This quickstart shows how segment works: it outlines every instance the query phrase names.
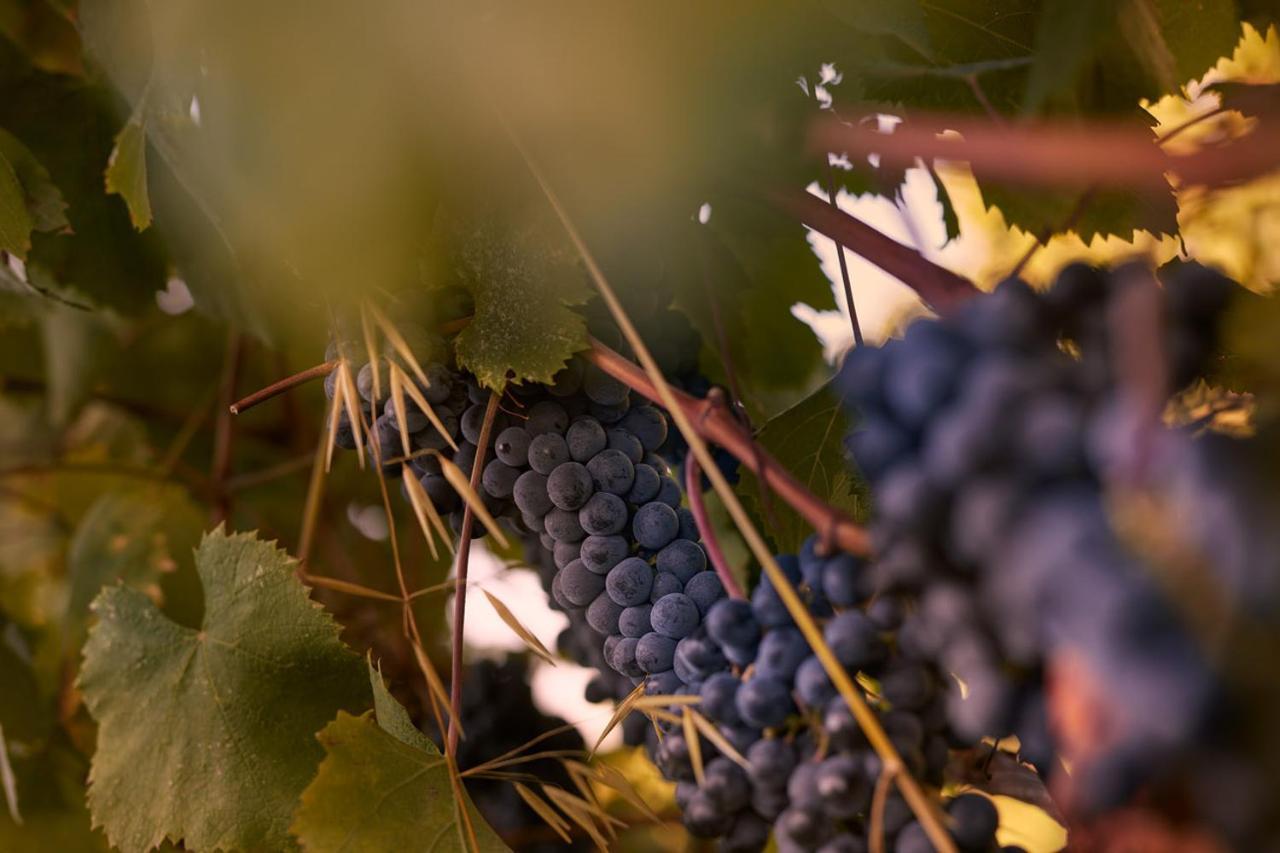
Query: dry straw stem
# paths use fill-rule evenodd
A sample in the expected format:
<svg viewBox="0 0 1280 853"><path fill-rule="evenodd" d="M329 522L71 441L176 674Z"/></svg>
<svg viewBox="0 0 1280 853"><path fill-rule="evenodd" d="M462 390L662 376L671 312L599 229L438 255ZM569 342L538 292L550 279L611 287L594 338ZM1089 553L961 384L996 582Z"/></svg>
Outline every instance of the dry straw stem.
<svg viewBox="0 0 1280 853"><path fill-rule="evenodd" d="M483 591L485 596L497 614L508 627L512 629L533 653L552 666L556 665L555 659L540 640L526 627L519 620L506 604L487 591Z"/></svg>
<svg viewBox="0 0 1280 853"><path fill-rule="evenodd" d="M628 343L640 361L660 402L667 408L689 447L717 491L746 542L777 590L785 605L854 715L866 737L885 765L894 771L897 784L934 846L942 853L955 853L956 848L945 827L942 816L917 782L904 768L901 757L851 678L835 658L819 629L730 486L716 465L703 438L693 426L689 414L674 393L576 228L542 174L513 133L512 138L585 264L592 280Z"/></svg>
<svg viewBox="0 0 1280 853"><path fill-rule="evenodd" d="M521 798L566 844L571 844L571 838L569 834L570 826L554 809L533 791L521 782L515 782L514 787L517 793Z"/></svg>
<svg viewBox="0 0 1280 853"><path fill-rule="evenodd" d="M472 469L462 524L458 548L455 576L459 589L454 598L454 619L452 630L450 703L451 712L447 738L447 753L456 756L463 672L463 637L465 618L466 596L465 592L475 516L478 512L493 535L505 546L505 539L481 502L476 492L485 462L485 456L498 408L500 393L494 390L490 395L485 411ZM451 467L460 475L461 471L440 457L447 477Z"/></svg>

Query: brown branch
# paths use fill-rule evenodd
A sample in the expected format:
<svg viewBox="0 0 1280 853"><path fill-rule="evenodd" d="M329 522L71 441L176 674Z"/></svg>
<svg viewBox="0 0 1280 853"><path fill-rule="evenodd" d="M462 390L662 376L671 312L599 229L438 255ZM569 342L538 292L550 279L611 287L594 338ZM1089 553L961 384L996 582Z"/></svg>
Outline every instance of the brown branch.
<svg viewBox="0 0 1280 853"><path fill-rule="evenodd" d="M857 555L870 555L871 546L867 532L847 515L821 500L756 443L752 435L743 428L725 408L673 388L672 393L686 416L701 436L725 448L817 530L830 530L832 540L844 550ZM624 384L652 400L659 401L658 391L641 368L592 337L590 350L585 353L587 360ZM815 199L825 209L827 204Z"/></svg>
<svg viewBox="0 0 1280 853"><path fill-rule="evenodd" d="M707 514L701 488L701 469L694 454L688 454L685 459L685 487L690 509L693 516L708 557L726 592L731 598L742 599L747 598L736 579L720 546L713 526Z"/></svg>
<svg viewBox="0 0 1280 853"><path fill-rule="evenodd" d="M806 191L773 192L770 197L779 206L808 226L866 259L915 290L924 301L939 312L945 312L977 291L970 281L925 258L917 251L896 241L853 216Z"/></svg>
<svg viewBox="0 0 1280 853"><path fill-rule="evenodd" d="M310 380L328 375L338 366L339 360L335 359L312 367L282 379L245 397L229 406L230 414L237 415L251 408Z"/></svg>
<svg viewBox="0 0 1280 853"><path fill-rule="evenodd" d="M447 736L447 752L451 755L456 755L458 732L457 722L461 711L461 696L463 672L463 632L465 619L466 587L474 518L473 506L468 502L465 506L457 555L455 577L458 588L454 600L454 618L452 628L452 655L450 685L450 700L451 710ZM470 483L473 490L479 493L486 452L502 394L497 391L490 391L470 477Z"/></svg>
<svg viewBox="0 0 1280 853"><path fill-rule="evenodd" d="M917 115L887 135L870 128L828 120L815 125L810 135L811 146L820 151L840 150L854 157L877 153L884 165L911 167L918 158L967 162L986 178L1036 186L1080 187L1095 184L1105 187L1124 187L1159 194L1170 192L1169 172L1175 173L1182 185L1220 186L1242 182L1276 170L1280 165L1276 153L1280 148L1280 130L1264 126L1231 142L1185 154L1166 153L1149 131L1118 124L1044 122L1002 126L970 118L937 113ZM944 129L958 132L961 137L938 135Z"/></svg>

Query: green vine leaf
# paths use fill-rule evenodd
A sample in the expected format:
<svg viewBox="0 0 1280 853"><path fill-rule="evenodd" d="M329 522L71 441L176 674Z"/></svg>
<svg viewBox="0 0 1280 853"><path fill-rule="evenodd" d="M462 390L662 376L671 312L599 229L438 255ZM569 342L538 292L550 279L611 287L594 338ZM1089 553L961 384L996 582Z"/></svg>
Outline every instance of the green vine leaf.
<svg viewBox="0 0 1280 853"><path fill-rule="evenodd" d="M67 206L60 190L54 183L47 169L23 143L7 131L0 129L0 155L8 159L23 189L27 207L31 217L33 231L55 231L70 226L65 213Z"/></svg>
<svg viewBox="0 0 1280 853"><path fill-rule="evenodd" d="M483 386L499 389L509 380L549 383L573 354L587 347L585 319L570 307L583 304L590 294L571 254L556 241L545 237L539 228L526 225L506 229L479 224L460 234L457 262L458 283L471 292L475 306L473 320L458 336L455 343L459 364L473 372Z"/></svg>
<svg viewBox="0 0 1280 853"><path fill-rule="evenodd" d="M125 125L116 137L105 174L106 192L120 195L126 203L133 226L139 231L145 230L152 222L152 212L147 182L146 131L142 115L145 105L145 99L143 105Z"/></svg>
<svg viewBox="0 0 1280 853"><path fill-rule="evenodd" d="M425 849L436 851L465 850L446 761L432 742L413 726L404 708L389 694L379 672L370 663L369 674L377 713L357 717L342 713L317 736L327 753L312 784L305 790L292 829L305 849L314 853ZM481 851L500 851L508 849L467 800L466 804Z"/></svg>
<svg viewBox="0 0 1280 853"><path fill-rule="evenodd" d="M124 851L146 851L168 838L195 849L291 849L288 824L301 792L311 780L323 754L313 735L340 710L357 710L369 705L369 689L357 658L339 641L337 624L313 602L294 574L295 562L282 551L252 534L227 535L220 529L205 536L196 552L196 566L205 592L205 615L200 631L174 624L141 592L120 585L104 590L93 603L99 622L88 634L80 683L89 711L99 724L97 751L93 758L88 799L94 824L103 826L111 843Z"/></svg>
<svg viewBox="0 0 1280 853"><path fill-rule="evenodd" d="M761 421L795 402L803 391L813 388L825 373L821 343L810 327L791 314L791 307L800 301L822 311L835 308L832 283L827 279L801 225L764 205L726 203L714 208L708 226L694 225L690 251L702 253L691 265L697 280L680 293L677 304L686 311L703 338L702 370L715 382L731 386L728 367L732 363L733 377L751 416ZM721 341L729 353L722 357Z"/></svg>
<svg viewBox="0 0 1280 853"><path fill-rule="evenodd" d="M867 487L851 472L842 442L849 428L844 410L828 384L770 420L757 432L757 441L816 496L860 520L864 519L869 508ZM797 552L804 541L813 531L809 523L778 497L764 495L758 479L744 468L735 490L747 506L761 519L780 553Z"/></svg>
<svg viewBox="0 0 1280 853"><path fill-rule="evenodd" d="M33 225L32 219L27 207L24 190L14 168L9 159L0 151L0 249L25 259L31 245L30 236Z"/></svg>

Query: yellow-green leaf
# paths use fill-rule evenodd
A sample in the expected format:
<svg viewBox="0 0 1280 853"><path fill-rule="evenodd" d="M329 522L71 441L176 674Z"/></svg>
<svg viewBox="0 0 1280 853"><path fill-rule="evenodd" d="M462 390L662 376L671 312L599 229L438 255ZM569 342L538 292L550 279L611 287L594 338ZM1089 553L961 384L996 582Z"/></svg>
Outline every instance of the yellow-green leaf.
<svg viewBox="0 0 1280 853"><path fill-rule="evenodd" d="M342 713L317 736L327 753L314 779L304 792L291 829L309 853L409 850L461 851L463 834L458 831L456 803L446 761L432 742L414 727L404 709L388 692L379 673L370 665L369 671L377 714L357 717ZM468 801L466 805L480 851L498 851L508 849Z"/></svg>
<svg viewBox="0 0 1280 853"><path fill-rule="evenodd" d="M147 181L146 146L146 134L145 123L141 117L134 115L115 138L115 145L110 157L105 175L107 193L119 194L126 203L134 227L140 231L145 230L153 220Z"/></svg>
<svg viewBox="0 0 1280 853"><path fill-rule="evenodd" d="M9 159L0 152L0 250L6 251L24 259L31 245L30 239L33 223L26 201L24 190Z"/></svg>

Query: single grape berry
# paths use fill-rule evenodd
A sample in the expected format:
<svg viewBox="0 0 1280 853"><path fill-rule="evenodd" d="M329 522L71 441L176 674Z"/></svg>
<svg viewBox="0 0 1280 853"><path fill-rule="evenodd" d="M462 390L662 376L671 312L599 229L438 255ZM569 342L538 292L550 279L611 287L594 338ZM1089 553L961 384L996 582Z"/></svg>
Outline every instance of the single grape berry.
<svg viewBox="0 0 1280 853"><path fill-rule="evenodd" d="M587 570L580 560L576 560L567 565L559 574L562 591L566 600L579 607L587 607L605 588L605 579L598 575Z"/></svg>
<svg viewBox="0 0 1280 853"><path fill-rule="evenodd" d="M488 494L497 498L512 498L515 483L521 472L498 459L494 459L486 464L482 477L482 486Z"/></svg>
<svg viewBox="0 0 1280 853"><path fill-rule="evenodd" d="M625 496L627 501L633 504L642 505L656 499L661 487L662 478L655 468L648 464L642 463L634 466L634 478L632 487Z"/></svg>
<svg viewBox="0 0 1280 853"><path fill-rule="evenodd" d="M674 639L680 639L689 635L699 625L700 615L696 605L690 598L682 593L672 593L655 601L650 617L654 630Z"/></svg>
<svg viewBox="0 0 1280 853"><path fill-rule="evenodd" d="M778 679L765 676L756 676L745 682L738 692L737 705L740 716L747 723L762 728L771 728L781 725L792 712L794 708L787 685Z"/></svg>
<svg viewBox="0 0 1280 853"><path fill-rule="evenodd" d="M547 478L547 493L554 505L562 510L579 510L592 495L593 489L590 475L585 467L581 463L566 461L554 468Z"/></svg>
<svg viewBox="0 0 1280 853"><path fill-rule="evenodd" d="M671 670L675 653L676 641L653 631L641 637L637 643L635 655L638 667L647 673L656 673Z"/></svg>
<svg viewBox="0 0 1280 853"><path fill-rule="evenodd" d="M528 465L528 453L532 436L522 427L507 427L496 437L494 444L494 452L497 459L510 466L520 468Z"/></svg>
<svg viewBox="0 0 1280 853"><path fill-rule="evenodd" d="M625 558L629 552L629 543L625 537L617 535L593 535L586 536L581 545L581 558L588 569L599 574L605 574Z"/></svg>
<svg viewBox="0 0 1280 853"><path fill-rule="evenodd" d="M705 615L716 602L725 596L725 591L719 576L713 571L704 571L695 575L685 584L684 593L694 601L700 613Z"/></svg>
<svg viewBox="0 0 1280 853"><path fill-rule="evenodd" d="M604 449L586 464L597 490L621 496L626 494L634 484L634 463L619 450Z"/></svg>
<svg viewBox="0 0 1280 853"><path fill-rule="evenodd" d="M639 440L629 432L618 427L607 430L607 447L621 452L629 458L633 464L639 464L644 456L644 449Z"/></svg>
<svg viewBox="0 0 1280 853"><path fill-rule="evenodd" d="M614 602L607 594L601 593L595 597L587 607L586 618L588 625L600 634L609 635L619 633L619 621L623 608Z"/></svg>
<svg viewBox="0 0 1280 853"><path fill-rule="evenodd" d="M652 604L645 603L638 605L626 607L619 616L619 631L623 636L639 638L652 630L649 614L652 608Z"/></svg>
<svg viewBox="0 0 1280 853"><path fill-rule="evenodd" d="M636 437L641 443L645 451L654 452L667 440L668 428L666 417L655 407L647 405L632 407L621 420L621 426Z"/></svg>
<svg viewBox="0 0 1280 853"><path fill-rule="evenodd" d="M535 404L530 408L526 422L525 427L532 436L537 436L546 433L553 433L562 435L569 426L569 417L563 406L556 402L548 400L544 400Z"/></svg>
<svg viewBox="0 0 1280 853"><path fill-rule="evenodd" d="M635 606L648 602L655 572L645 561L635 557L628 557L609 571L605 579L605 587L613 600L623 607Z"/></svg>
<svg viewBox="0 0 1280 853"><path fill-rule="evenodd" d="M607 447L607 439L605 429L596 419L587 417L576 421L569 426L565 434L565 438L572 460L585 464Z"/></svg>
<svg viewBox="0 0 1280 853"><path fill-rule="evenodd" d="M637 510L632 526L633 537L643 547L654 550L661 549L674 539L679 531L679 519L675 510L665 504L658 502L650 502Z"/></svg>
<svg viewBox="0 0 1280 853"><path fill-rule="evenodd" d="M563 437L554 433L543 433L532 438L528 450L528 461L531 468L540 474L549 475L560 465L570 461L568 448Z"/></svg>
<svg viewBox="0 0 1280 853"><path fill-rule="evenodd" d="M666 595L683 592L683 585L676 576L668 572L658 572L654 578L650 599L650 603L654 603Z"/></svg>
<svg viewBox="0 0 1280 853"><path fill-rule="evenodd" d="M699 543L686 539L676 539L668 544L658 553L655 564L658 570L672 572L685 584L693 577L707 568L707 560L705 552Z"/></svg>
<svg viewBox="0 0 1280 853"><path fill-rule="evenodd" d="M593 494L579 512L579 523L588 534L600 536L610 536L620 533L625 529L628 516L628 512L625 502L616 495L605 492ZM567 463L575 465L579 463Z"/></svg>
<svg viewBox="0 0 1280 853"><path fill-rule="evenodd" d="M723 599L714 603L705 616L709 635L723 646L754 649L761 638L761 631L751 605L741 600Z"/></svg>
<svg viewBox="0 0 1280 853"><path fill-rule="evenodd" d="M517 479L513 487L513 496L516 504L522 513L532 516L542 517L554 507L547 493L547 477L537 471L529 470L521 474Z"/></svg>

